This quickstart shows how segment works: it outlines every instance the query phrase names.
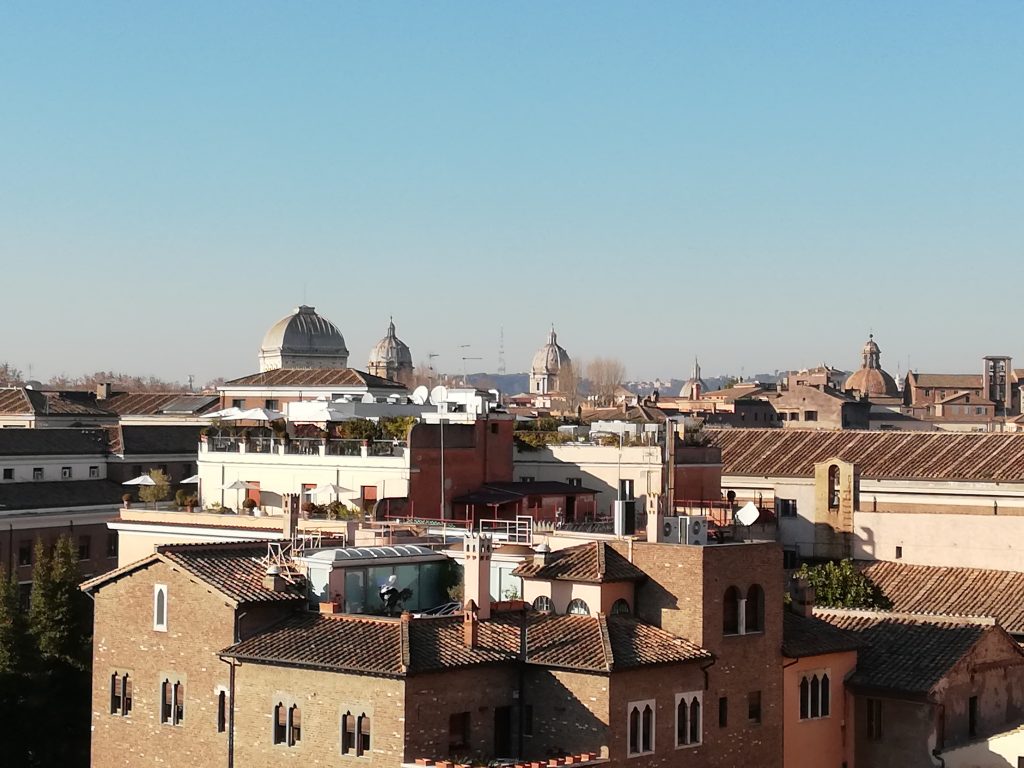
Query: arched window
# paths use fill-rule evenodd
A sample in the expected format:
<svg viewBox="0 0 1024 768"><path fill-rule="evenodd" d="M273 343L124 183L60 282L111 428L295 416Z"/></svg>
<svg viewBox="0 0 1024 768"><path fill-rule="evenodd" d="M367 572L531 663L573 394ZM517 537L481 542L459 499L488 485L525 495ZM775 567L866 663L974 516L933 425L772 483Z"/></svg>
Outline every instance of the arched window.
<svg viewBox="0 0 1024 768"><path fill-rule="evenodd" d="M739 633L739 604L740 594L738 588L734 586L730 586L725 592L723 599L723 633L727 635L734 635Z"/></svg>
<svg viewBox="0 0 1024 768"><path fill-rule="evenodd" d="M689 744L697 744L701 743L701 703L699 698L695 697L691 702L690 709L690 721Z"/></svg>
<svg viewBox="0 0 1024 768"><path fill-rule="evenodd" d="M628 602L623 597L614 602L611 608L611 615L617 615L621 614L628 615L630 612L630 607Z"/></svg>
<svg viewBox="0 0 1024 768"><path fill-rule="evenodd" d="M359 716L358 721L358 729L357 756L362 756L370 751L371 737L371 718L364 713Z"/></svg>
<svg viewBox="0 0 1024 768"><path fill-rule="evenodd" d="M554 613L553 606L550 596L542 595L536 598L533 602L533 607L535 611L546 613Z"/></svg>
<svg viewBox="0 0 1024 768"><path fill-rule="evenodd" d="M288 741L288 746L293 746L301 740L301 709L296 705L292 705L288 713L289 718Z"/></svg>
<svg viewBox="0 0 1024 768"><path fill-rule="evenodd" d="M746 598L745 611L745 632L747 633L764 631L764 591L759 585L755 584L749 587Z"/></svg>
<svg viewBox="0 0 1024 768"><path fill-rule="evenodd" d="M222 733L226 731L228 717L226 691L220 690L217 697L217 729L218 733Z"/></svg>
<svg viewBox="0 0 1024 768"><path fill-rule="evenodd" d="M655 744L654 739L655 717L654 707L655 703L652 699L647 701L631 702L627 709L627 748L629 757L653 752Z"/></svg>
<svg viewBox="0 0 1024 768"><path fill-rule="evenodd" d="M353 754L355 749L356 735L356 718L350 711L346 711L342 716L341 721L341 753L344 755Z"/></svg>
<svg viewBox="0 0 1024 768"><path fill-rule="evenodd" d="M681 697L677 702L676 721L676 742L677 746L689 744L689 712L688 703L685 697Z"/></svg>
<svg viewBox="0 0 1024 768"><path fill-rule="evenodd" d="M167 627L166 604L167 595L166 594L167 589L165 585L158 584L154 586L154 598L153 629L159 631L166 631Z"/></svg>
<svg viewBox="0 0 1024 768"><path fill-rule="evenodd" d="M273 721L274 725L273 734L273 744L282 744L286 743L287 737L287 720L288 712L282 702L278 702L274 707L274 714Z"/></svg>
<svg viewBox="0 0 1024 768"><path fill-rule="evenodd" d="M830 716L830 679L827 670L807 671L800 679L800 719L815 719Z"/></svg>
<svg viewBox="0 0 1024 768"><path fill-rule="evenodd" d="M567 608L567 614L572 615L590 615L590 611L586 602L581 599L577 598L570 602Z"/></svg>

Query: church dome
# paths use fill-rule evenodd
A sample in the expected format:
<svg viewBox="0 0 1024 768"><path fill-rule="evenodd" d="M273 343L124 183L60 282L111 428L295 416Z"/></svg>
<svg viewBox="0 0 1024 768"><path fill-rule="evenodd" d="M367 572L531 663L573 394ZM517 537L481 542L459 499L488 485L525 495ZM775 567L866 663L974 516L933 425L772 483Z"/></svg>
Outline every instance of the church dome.
<svg viewBox="0 0 1024 768"><path fill-rule="evenodd" d="M880 367L880 348L873 339L873 335L869 335L869 339L862 349L862 367L851 375L844 384L844 390L871 397L895 397L899 395L898 387L893 377Z"/></svg>
<svg viewBox="0 0 1024 768"><path fill-rule="evenodd" d="M348 351L342 334L334 324L315 312L314 307L301 305L289 315L276 322L265 334L260 351L261 370L277 368L333 367L342 368L347 367Z"/></svg>
<svg viewBox="0 0 1024 768"><path fill-rule="evenodd" d="M549 331L548 342L538 350L534 356L531 367L531 373L535 375L557 375L562 369L567 367L571 364L571 360L566 350L557 344L557 338L554 328Z"/></svg>
<svg viewBox="0 0 1024 768"><path fill-rule="evenodd" d="M412 368L413 364L410 348L404 342L397 338L395 325L393 319L389 324L387 335L377 343L371 352L368 366L371 371L375 368L381 367L406 368Z"/></svg>
<svg viewBox="0 0 1024 768"><path fill-rule="evenodd" d="M692 400L700 398L703 393L707 392L707 388L701 377L699 362L695 358L693 371L691 376L684 384L679 393L679 397Z"/></svg>

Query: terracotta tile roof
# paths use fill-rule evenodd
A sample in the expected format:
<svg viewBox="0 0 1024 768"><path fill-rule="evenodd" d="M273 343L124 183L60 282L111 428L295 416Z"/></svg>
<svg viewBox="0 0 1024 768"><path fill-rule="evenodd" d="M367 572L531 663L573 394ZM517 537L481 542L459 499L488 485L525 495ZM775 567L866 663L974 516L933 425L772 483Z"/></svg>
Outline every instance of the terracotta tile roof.
<svg viewBox="0 0 1024 768"><path fill-rule="evenodd" d="M857 650L862 645L856 637L814 616L806 617L787 610L784 615L783 655L791 659Z"/></svg>
<svg viewBox="0 0 1024 768"><path fill-rule="evenodd" d="M145 568L157 561L163 561L190 574L235 603L305 601L305 590L275 591L262 586L266 568L260 561L267 553L267 543L229 542L213 544L180 544L159 546L155 554L84 582L80 588L86 591L101 587L137 570Z"/></svg>
<svg viewBox="0 0 1024 768"><path fill-rule="evenodd" d="M723 475L813 476L814 463L837 457L857 464L862 478L1024 481L1024 433L993 433L837 431L786 429L712 429L706 430L710 443L722 450Z"/></svg>
<svg viewBox="0 0 1024 768"><path fill-rule="evenodd" d="M198 544L177 544L157 547L157 553L169 562L182 568L238 603L304 600L306 595L288 591L281 592L268 589L262 585L266 567L260 560L266 556L268 549L266 544L245 543L220 545Z"/></svg>
<svg viewBox="0 0 1024 768"><path fill-rule="evenodd" d="M119 415L158 415L170 412L177 413L202 413L215 407L219 402L219 397L212 395L200 395L184 392L135 393L125 392L117 392L108 397L97 402L104 408Z"/></svg>
<svg viewBox="0 0 1024 768"><path fill-rule="evenodd" d="M1001 626L1012 634L1024 634L1024 572L955 567L943 567L904 564L895 562L874 562L863 571L892 603L892 608L897 611L970 616L991 616L998 620Z"/></svg>
<svg viewBox="0 0 1024 768"><path fill-rule="evenodd" d="M98 417L112 417L116 415L106 410L97 404L95 392L71 390L65 391L45 391L25 390L26 395L31 402L36 414L89 416Z"/></svg>
<svg viewBox="0 0 1024 768"><path fill-rule="evenodd" d="M217 388L221 390L242 386L291 387L363 387L405 389L402 384L353 369L312 369L280 368L261 373L253 374L229 381Z"/></svg>
<svg viewBox="0 0 1024 768"><path fill-rule="evenodd" d="M848 682L854 689L881 691L914 695L924 695L931 691L953 667L970 651L987 631L1003 632L992 621L913 614L815 608L814 615L856 637L861 643L856 670Z"/></svg>
<svg viewBox="0 0 1024 768"><path fill-rule="evenodd" d="M920 373L911 373L907 376L919 387L929 388L966 389L981 389L983 385L983 377L979 374L942 374Z"/></svg>
<svg viewBox="0 0 1024 768"><path fill-rule="evenodd" d="M513 571L514 575L526 578L594 583L639 580L646 578L646 574L603 541L595 541L549 553L546 564L542 565L531 559L525 561Z"/></svg>
<svg viewBox="0 0 1024 768"><path fill-rule="evenodd" d="M518 662L523 614L506 612L478 625L478 645L472 649L465 645L462 617L418 618L408 620L347 615L326 616L305 612L224 650L223 655L251 661L398 676L477 665ZM555 616L527 612L527 664L600 672L652 664L680 663L711 658L711 654L698 646L628 617Z"/></svg>
<svg viewBox="0 0 1024 768"><path fill-rule="evenodd" d="M34 409L24 389L20 388L2 388L0 391L0 414L6 414L10 415L34 413Z"/></svg>

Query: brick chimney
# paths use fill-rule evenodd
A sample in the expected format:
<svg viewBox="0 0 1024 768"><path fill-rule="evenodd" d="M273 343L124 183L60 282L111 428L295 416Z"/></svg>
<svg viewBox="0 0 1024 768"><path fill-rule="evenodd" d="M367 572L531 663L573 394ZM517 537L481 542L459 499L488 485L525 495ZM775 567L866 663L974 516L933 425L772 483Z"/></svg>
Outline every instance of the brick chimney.
<svg viewBox="0 0 1024 768"><path fill-rule="evenodd" d="M284 592L286 587L286 582L281 573L280 567L276 565L270 565L267 569L264 576L262 586L266 589L275 592Z"/></svg>
<svg viewBox="0 0 1024 768"><path fill-rule="evenodd" d="M479 614L477 605L471 598L465 603L464 614L463 637L464 643L467 648L473 649L477 647L479 642Z"/></svg>
<svg viewBox="0 0 1024 768"><path fill-rule="evenodd" d="M807 617L812 616L816 596L815 589L806 578L793 578L792 600L792 610L799 615Z"/></svg>
<svg viewBox="0 0 1024 768"><path fill-rule="evenodd" d="M490 536L469 533L464 540L464 599L467 607L471 601L476 607L478 618L483 621L490 618L491 601L490 596L490 573L493 544Z"/></svg>

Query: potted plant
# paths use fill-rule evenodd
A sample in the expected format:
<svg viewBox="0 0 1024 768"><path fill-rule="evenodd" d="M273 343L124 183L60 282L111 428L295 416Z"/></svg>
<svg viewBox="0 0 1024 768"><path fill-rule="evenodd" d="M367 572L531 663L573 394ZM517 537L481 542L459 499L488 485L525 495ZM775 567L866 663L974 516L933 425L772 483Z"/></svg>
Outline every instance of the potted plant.
<svg viewBox="0 0 1024 768"><path fill-rule="evenodd" d="M175 502L179 509L186 507L186 503L189 497L188 492L184 489L180 489L175 492Z"/></svg>
<svg viewBox="0 0 1024 768"><path fill-rule="evenodd" d="M254 514L254 510L258 506L255 500L251 498L246 498L242 504L243 509L245 509L247 514L252 515Z"/></svg>
<svg viewBox="0 0 1024 768"><path fill-rule="evenodd" d="M131 493L126 493L122 495L122 499L125 509L129 509L131 505L132 497Z"/></svg>
<svg viewBox="0 0 1024 768"><path fill-rule="evenodd" d="M185 501L185 505L187 513L193 513L198 502L197 496L188 496Z"/></svg>

